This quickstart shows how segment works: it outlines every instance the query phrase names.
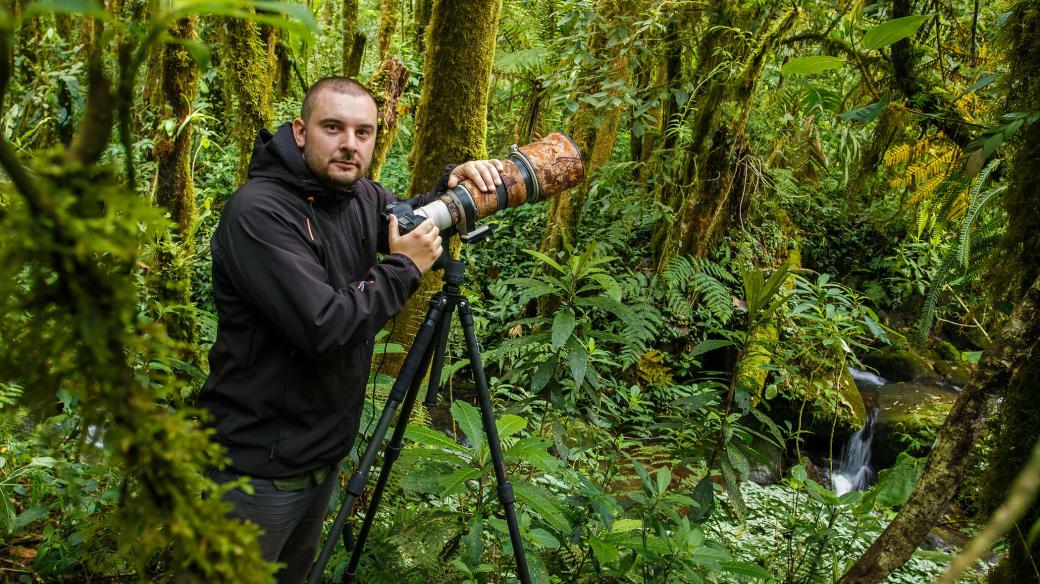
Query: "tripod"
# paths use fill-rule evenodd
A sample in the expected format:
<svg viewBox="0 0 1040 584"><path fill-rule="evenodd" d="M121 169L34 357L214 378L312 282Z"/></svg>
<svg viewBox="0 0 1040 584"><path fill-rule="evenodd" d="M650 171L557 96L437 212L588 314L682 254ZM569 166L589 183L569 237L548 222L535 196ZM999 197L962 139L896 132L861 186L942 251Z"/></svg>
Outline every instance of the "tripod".
<svg viewBox="0 0 1040 584"><path fill-rule="evenodd" d="M405 432L425 371L433 361L424 405L435 406L450 328L452 313L457 310L463 329L471 365L479 396L482 422L498 486L497 494L505 514L520 583L529 584L530 578L515 508L515 495L506 475L503 454L497 431L487 382L476 337L470 305L460 289L464 279L464 262L449 259L444 262L444 286L430 301L428 311L393 385L373 434L355 472L348 481L345 498L308 578L309 584L319 584L336 542L342 533L345 547L353 550L344 577L347 582L356 582L357 568L393 465L400 454ZM373 463L399 405L401 412L386 450L382 467L356 541L352 542L349 518L354 503L363 490ZM485 225L463 239L467 243L481 240L491 233Z"/></svg>

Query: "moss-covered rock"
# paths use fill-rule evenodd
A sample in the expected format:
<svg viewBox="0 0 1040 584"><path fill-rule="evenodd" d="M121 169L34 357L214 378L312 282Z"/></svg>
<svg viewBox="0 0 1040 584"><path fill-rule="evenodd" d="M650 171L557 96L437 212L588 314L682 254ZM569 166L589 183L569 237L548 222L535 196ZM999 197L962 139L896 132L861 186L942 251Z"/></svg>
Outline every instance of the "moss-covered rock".
<svg viewBox="0 0 1040 584"><path fill-rule="evenodd" d="M874 439L872 457L876 467L885 467L893 465L899 452L906 451L915 456L923 456L927 454L957 395L951 388L933 384L900 382L882 386L878 390L880 413Z"/></svg>
<svg viewBox="0 0 1040 584"><path fill-rule="evenodd" d="M863 363L876 370L883 377L893 382L904 382L938 377L927 359L909 349L894 347L886 347L880 350L869 353L862 358Z"/></svg>

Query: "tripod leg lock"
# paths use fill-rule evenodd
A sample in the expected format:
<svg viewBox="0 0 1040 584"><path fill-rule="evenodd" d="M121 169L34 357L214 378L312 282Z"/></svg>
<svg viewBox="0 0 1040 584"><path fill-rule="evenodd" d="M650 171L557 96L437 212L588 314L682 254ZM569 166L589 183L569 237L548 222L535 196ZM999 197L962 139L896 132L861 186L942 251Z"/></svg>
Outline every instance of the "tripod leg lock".
<svg viewBox="0 0 1040 584"><path fill-rule="evenodd" d="M508 482L507 482L497 487L497 492L499 500L503 505L512 505L516 500L512 485Z"/></svg>
<svg viewBox="0 0 1040 584"><path fill-rule="evenodd" d="M388 445L385 450L384 455L384 464L391 464L395 462L399 457L403 449L401 446Z"/></svg>
<svg viewBox="0 0 1040 584"><path fill-rule="evenodd" d="M346 488L346 492L356 497L360 497L364 489L366 481L366 476L360 473L354 473L348 481Z"/></svg>

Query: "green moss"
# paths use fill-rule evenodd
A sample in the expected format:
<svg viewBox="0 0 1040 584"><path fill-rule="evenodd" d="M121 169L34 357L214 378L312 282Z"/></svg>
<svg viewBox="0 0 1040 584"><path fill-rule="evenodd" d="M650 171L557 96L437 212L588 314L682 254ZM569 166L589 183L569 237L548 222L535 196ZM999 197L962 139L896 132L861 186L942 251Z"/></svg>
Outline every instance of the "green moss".
<svg viewBox="0 0 1040 584"><path fill-rule="evenodd" d="M864 364L877 370L880 375L892 382L902 382L925 378L935 378L935 373L928 361L923 357L909 349L891 346L867 354L862 359Z"/></svg>
<svg viewBox="0 0 1040 584"><path fill-rule="evenodd" d="M892 464L900 452L906 451L915 456L927 455L957 396L954 390L936 385L900 382L883 386L879 391L879 405L881 412L874 443L874 455L878 465L885 466Z"/></svg>
<svg viewBox="0 0 1040 584"><path fill-rule="evenodd" d="M238 178L243 183L248 177L248 166L257 132L271 123L273 113L271 101L272 69L274 57L272 31L244 19L225 19L226 29L225 41L230 58L225 59L227 83L234 103L228 103L231 110L228 114L231 120L230 131L232 139L239 149Z"/></svg>
<svg viewBox="0 0 1040 584"><path fill-rule="evenodd" d="M439 0L433 4L430 27L432 43L426 53L422 95L415 114L415 135L410 160L413 172L408 196L413 196L428 191L440 177L446 165L487 157L487 115L491 73L494 57L501 1L488 2L483 0ZM418 292L412 296L398 318L391 341L409 344L421 324L430 296L442 287L439 273L431 272L423 278ZM394 372L400 367L401 357L388 359L388 365L384 370Z"/></svg>

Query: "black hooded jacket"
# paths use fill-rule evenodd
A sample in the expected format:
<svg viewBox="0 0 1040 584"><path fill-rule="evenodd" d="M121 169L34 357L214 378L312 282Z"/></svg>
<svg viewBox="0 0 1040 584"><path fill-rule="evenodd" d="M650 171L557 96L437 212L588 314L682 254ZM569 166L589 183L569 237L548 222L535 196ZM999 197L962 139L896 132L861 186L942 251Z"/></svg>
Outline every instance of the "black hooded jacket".
<svg viewBox="0 0 1040 584"><path fill-rule="evenodd" d="M388 253L387 226L380 213L393 196L385 187L364 178L356 182L351 193L327 189L310 173L288 123L274 135L264 129L258 136L249 170L250 180L231 196L211 242L214 292L218 315L217 338L209 354L210 372L197 404L210 411L216 440L227 447L233 469L249 476L272 478L293 476L336 462L345 456L358 430L373 348L373 337L418 287L421 272L408 257L394 253L377 262L377 253ZM437 187L446 188L447 172Z"/></svg>

